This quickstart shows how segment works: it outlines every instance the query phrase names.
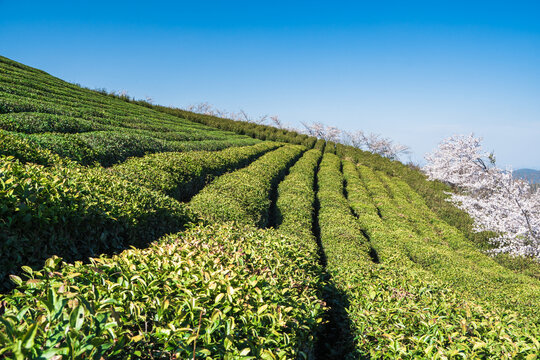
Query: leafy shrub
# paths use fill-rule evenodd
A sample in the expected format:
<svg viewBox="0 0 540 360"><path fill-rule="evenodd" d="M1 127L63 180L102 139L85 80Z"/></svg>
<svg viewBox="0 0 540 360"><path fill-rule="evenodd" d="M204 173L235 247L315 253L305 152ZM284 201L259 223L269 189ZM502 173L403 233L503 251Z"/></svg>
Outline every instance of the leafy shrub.
<svg viewBox="0 0 540 360"><path fill-rule="evenodd" d="M325 153L336 154L336 143L335 143L331 141L326 141L325 144L324 151Z"/></svg>
<svg viewBox="0 0 540 360"><path fill-rule="evenodd" d="M320 204L319 217L319 223L321 234L321 240L328 262L329 272L335 266L347 266L346 264L350 262L355 263L357 258L364 258L369 261L370 247L366 239L362 234L361 229L356 219L352 213L348 202L343 193L343 175L340 170L341 166L341 161L336 155L329 153L325 153L321 162L319 172L317 176L319 188L317 195ZM349 248L349 254L344 254L342 250L346 243Z"/></svg>
<svg viewBox="0 0 540 360"><path fill-rule="evenodd" d="M16 113L0 114L0 128L5 130L17 132L28 133L56 132L65 133L75 133L99 130L103 130L105 127L87 120L67 116L41 113L26 112Z"/></svg>
<svg viewBox="0 0 540 360"><path fill-rule="evenodd" d="M314 146L314 149L317 149L321 151L324 151L325 146L326 142L322 139L318 139Z"/></svg>
<svg viewBox="0 0 540 360"><path fill-rule="evenodd" d="M68 158L78 163L85 165L91 165L99 159L99 155L88 143L81 139L75 134L45 133L36 134L24 135L26 139L40 149L49 150L65 158Z"/></svg>
<svg viewBox="0 0 540 360"><path fill-rule="evenodd" d="M313 352L313 331L320 322L323 308L315 290L321 268L313 261L317 249L294 237L286 237L272 230L260 230L224 224L201 228L194 228L184 233L168 236L146 249L129 249L116 256L93 259L90 264L60 264L60 258L49 259L42 271L26 269L28 280L12 277L19 286L11 295L0 296L0 356L19 359L61 356L72 359L102 358L145 359L165 358L274 359L309 358Z"/></svg>
<svg viewBox="0 0 540 360"><path fill-rule="evenodd" d="M0 130L0 156L11 156L24 163L29 162L49 166L57 164L66 164L71 162L60 157L49 150L45 150L39 149L39 146L23 136L19 134Z"/></svg>
<svg viewBox="0 0 540 360"><path fill-rule="evenodd" d="M315 195L315 172L322 155L321 150L313 149L306 152L290 169L289 173L279 185L277 195L275 221L277 226L282 232L295 235L303 239L307 240L315 241L313 233L313 223Z"/></svg>
<svg viewBox="0 0 540 360"><path fill-rule="evenodd" d="M33 164L23 164L11 157L0 157L0 251L3 255L0 259L0 282L5 288L8 274L17 271L21 265L40 266L44 259L54 254L73 260L122 249L129 245L142 246L166 233L178 230L194 219L184 207L175 200L147 189L113 177L101 168L86 169L57 166L48 168Z"/></svg>

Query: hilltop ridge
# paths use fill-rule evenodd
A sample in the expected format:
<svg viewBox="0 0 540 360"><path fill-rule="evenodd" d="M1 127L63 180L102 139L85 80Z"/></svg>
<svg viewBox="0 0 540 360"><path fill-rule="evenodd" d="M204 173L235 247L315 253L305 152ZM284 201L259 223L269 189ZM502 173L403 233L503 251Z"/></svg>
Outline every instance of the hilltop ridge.
<svg viewBox="0 0 540 360"><path fill-rule="evenodd" d="M534 184L536 184L540 183L540 170L529 169L523 168L525 169L518 169L513 171L514 178L518 178L523 179L530 182Z"/></svg>

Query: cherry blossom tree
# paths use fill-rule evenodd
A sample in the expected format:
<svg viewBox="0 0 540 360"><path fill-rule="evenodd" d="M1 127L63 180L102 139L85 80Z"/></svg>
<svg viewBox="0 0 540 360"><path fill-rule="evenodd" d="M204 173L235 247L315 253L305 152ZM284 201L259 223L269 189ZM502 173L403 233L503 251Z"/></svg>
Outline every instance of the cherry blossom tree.
<svg viewBox="0 0 540 360"><path fill-rule="evenodd" d="M270 120L272 125L279 129L285 129L286 127L285 125L279 117L278 115L274 115L269 117Z"/></svg>
<svg viewBox="0 0 540 360"><path fill-rule="evenodd" d="M366 133L361 130L358 130L354 132L343 132L343 134L341 142L347 145L350 145L388 158L396 161L401 155L410 153L410 149L408 146L397 143L388 138L385 138L378 134L370 133Z"/></svg>
<svg viewBox="0 0 540 360"><path fill-rule="evenodd" d="M449 201L453 203L459 208L469 213L475 222L474 231L492 231L499 235L490 240L496 247L491 253L508 253L514 256L528 256L540 261L540 192L532 190L528 182L518 179L514 179L511 169L505 170L496 167L494 154L483 151L481 144L482 139L471 134L467 136L457 135L449 138L440 143L438 149L430 154L426 155L427 164L423 170L431 180L438 179L455 187L457 192L451 194Z"/></svg>
<svg viewBox="0 0 540 360"><path fill-rule="evenodd" d="M305 129L305 134L312 136L328 141L336 142L341 142L341 138L342 130L334 126L326 126L325 124L318 122L309 123L301 122Z"/></svg>

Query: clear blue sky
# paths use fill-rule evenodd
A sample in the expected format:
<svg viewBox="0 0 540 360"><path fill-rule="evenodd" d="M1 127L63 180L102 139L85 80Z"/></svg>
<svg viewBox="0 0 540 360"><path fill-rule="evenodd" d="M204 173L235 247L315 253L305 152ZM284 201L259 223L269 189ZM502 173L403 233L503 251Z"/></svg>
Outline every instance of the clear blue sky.
<svg viewBox="0 0 540 360"><path fill-rule="evenodd" d="M286 122L298 127L300 121L318 121L349 130L359 129L382 134L411 147L414 153L412 159L418 161L442 139L456 133L473 133L483 136L486 148L495 151L499 164L540 169L539 145L540 141L540 1L403 1L335 2L299 1L295 2L221 1L130 2L102 1L0 1L0 54L46 71L63 79L93 88L124 89L137 99L149 95L159 104L181 106L206 101L222 109L233 111L243 109L252 114L277 114Z"/></svg>

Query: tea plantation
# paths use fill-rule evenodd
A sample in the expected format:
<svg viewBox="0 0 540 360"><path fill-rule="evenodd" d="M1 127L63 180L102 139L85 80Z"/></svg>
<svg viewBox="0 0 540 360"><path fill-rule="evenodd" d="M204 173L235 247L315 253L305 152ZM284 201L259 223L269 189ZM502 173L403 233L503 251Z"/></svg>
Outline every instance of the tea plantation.
<svg viewBox="0 0 540 360"><path fill-rule="evenodd" d="M471 218L444 201L448 188L439 182L428 182L419 171L370 153L276 128L207 116L155 105L74 85L6 58L0 59L0 358L13 359L538 359L540 352L540 276L538 264L514 259L489 257L483 252L488 234L473 234Z"/></svg>

